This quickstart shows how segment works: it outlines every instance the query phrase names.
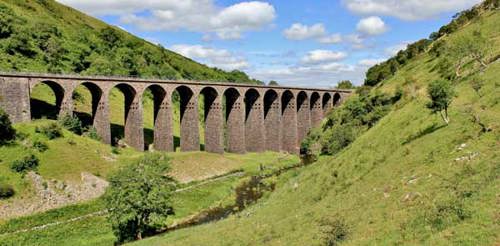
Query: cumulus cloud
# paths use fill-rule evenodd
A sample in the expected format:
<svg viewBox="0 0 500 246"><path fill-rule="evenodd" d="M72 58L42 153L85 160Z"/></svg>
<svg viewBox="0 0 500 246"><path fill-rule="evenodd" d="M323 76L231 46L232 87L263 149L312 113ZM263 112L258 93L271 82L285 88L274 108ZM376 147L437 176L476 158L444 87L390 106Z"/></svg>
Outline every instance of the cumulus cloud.
<svg viewBox="0 0 500 246"><path fill-rule="evenodd" d="M318 39L319 42L325 44L335 44L339 43L343 41L342 35L340 34L330 34L332 35L325 36Z"/></svg>
<svg viewBox="0 0 500 246"><path fill-rule="evenodd" d="M379 64L385 61L387 59L363 59L358 62L358 63L360 66L371 67L375 65Z"/></svg>
<svg viewBox="0 0 500 246"><path fill-rule="evenodd" d="M247 61L244 57L238 56L227 50L223 49L217 49L209 47L198 45L193 45L178 44L169 48L178 53L195 60L206 63L210 66L217 67L229 71L236 69L240 70L250 67Z"/></svg>
<svg viewBox="0 0 500 246"><path fill-rule="evenodd" d="M314 50L309 52L302 58L302 62L305 64L315 64L329 62L338 61L343 59L347 57L347 54L343 52L339 52L328 50Z"/></svg>
<svg viewBox="0 0 500 246"><path fill-rule="evenodd" d="M257 1L243 2L226 7L216 6L213 0L141 0L88 0L84 1L78 0L57 0L62 3L72 6L85 12L96 15L119 15L121 23L133 25L143 30L157 31L162 30L172 31L179 30L185 30L205 33L210 32L215 33L218 38L225 39L237 39L241 38L243 32L260 30L271 24L276 17L276 13L274 7L269 3Z"/></svg>
<svg viewBox="0 0 500 246"><path fill-rule="evenodd" d="M388 29L388 28L382 19L376 16L372 16L370 17L364 18L359 21L357 25L357 31L363 34L372 36L377 35L379 35L385 33Z"/></svg>
<svg viewBox="0 0 500 246"><path fill-rule="evenodd" d="M323 64L304 65L284 67L272 67L249 72L254 77L263 80L274 80L291 85L298 86L320 87L325 88L332 87L336 85L338 81L345 80L350 80L360 85L364 79L365 68L337 62L331 62Z"/></svg>
<svg viewBox="0 0 500 246"><path fill-rule="evenodd" d="M406 0L342 0L347 9L355 13L363 15L376 15L391 16L406 20L421 20L433 18L444 12L452 12L468 8L482 1L483 0Z"/></svg>
<svg viewBox="0 0 500 246"><path fill-rule="evenodd" d="M320 23L315 24L311 26L309 26L299 23L294 23L294 24L284 31L283 33L286 38L290 40L299 40L312 39L321 38L325 36L326 35L326 31L324 25Z"/></svg>
<svg viewBox="0 0 500 246"><path fill-rule="evenodd" d="M389 47L388 46L385 50L385 53L390 56L392 56L396 55L399 51L404 50L408 47L406 46L411 43L410 41L406 41Z"/></svg>

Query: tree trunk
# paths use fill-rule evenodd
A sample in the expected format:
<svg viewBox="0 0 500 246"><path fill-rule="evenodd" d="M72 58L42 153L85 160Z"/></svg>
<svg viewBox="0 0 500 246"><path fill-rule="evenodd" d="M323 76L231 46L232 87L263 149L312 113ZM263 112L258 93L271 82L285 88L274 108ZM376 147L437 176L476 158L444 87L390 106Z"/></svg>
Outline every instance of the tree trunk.
<svg viewBox="0 0 500 246"><path fill-rule="evenodd" d="M447 109L444 110L445 113L443 115L443 111L440 111L441 116L443 120L447 125L449 124L449 120L448 116Z"/></svg>

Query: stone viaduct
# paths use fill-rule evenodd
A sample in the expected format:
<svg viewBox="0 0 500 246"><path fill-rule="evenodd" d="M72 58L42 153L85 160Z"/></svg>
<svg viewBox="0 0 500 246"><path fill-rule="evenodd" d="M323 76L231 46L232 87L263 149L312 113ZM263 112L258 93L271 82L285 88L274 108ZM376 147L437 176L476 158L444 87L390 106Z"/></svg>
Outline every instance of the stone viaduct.
<svg viewBox="0 0 500 246"><path fill-rule="evenodd" d="M163 151L174 151L172 112L172 92L177 91L180 97L180 150L185 151L200 151L198 100L199 95L204 95L205 139L205 151L219 153L226 151L236 153L270 151L283 151L298 154L301 140L306 136L310 128L319 124L325 114L343 101L352 92L348 90L302 88L292 87L255 85L248 84L159 80L111 77L93 77L58 75L26 74L0 74L0 105L9 115L13 122L25 122L31 120L30 96L35 84L44 83L51 88L56 96L56 107L60 115L73 113L73 92L78 85L85 86L92 94L92 119L93 125L104 142L110 144L112 140L111 135L109 96L111 89L116 87L124 94L125 106L124 137L127 144L139 150L144 150L145 146L143 123L143 112L142 97L145 90L149 88L154 95L154 148Z"/></svg>

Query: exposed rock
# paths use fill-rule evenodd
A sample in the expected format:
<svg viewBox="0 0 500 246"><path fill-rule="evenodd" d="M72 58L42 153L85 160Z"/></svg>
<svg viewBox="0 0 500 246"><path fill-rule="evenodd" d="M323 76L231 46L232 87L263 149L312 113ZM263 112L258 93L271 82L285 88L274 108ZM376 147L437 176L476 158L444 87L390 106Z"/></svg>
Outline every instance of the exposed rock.
<svg viewBox="0 0 500 246"><path fill-rule="evenodd" d="M48 182L41 176L34 172L30 172L25 176L32 184L35 193L33 197L16 199L0 203L0 219L16 217L30 214L64 206L71 204L96 198L104 194L106 187L110 184L106 181L89 173L81 173L81 182L77 183L67 183L63 181L55 180L51 180Z"/></svg>

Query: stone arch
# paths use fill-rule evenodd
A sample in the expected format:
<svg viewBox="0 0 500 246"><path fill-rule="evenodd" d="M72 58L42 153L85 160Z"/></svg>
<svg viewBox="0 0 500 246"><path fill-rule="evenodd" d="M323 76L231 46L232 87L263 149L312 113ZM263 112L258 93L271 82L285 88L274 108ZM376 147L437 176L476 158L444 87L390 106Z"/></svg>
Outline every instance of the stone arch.
<svg viewBox="0 0 500 246"><path fill-rule="evenodd" d="M184 85L176 87L175 91L177 91L179 95L180 105L180 147L182 151L199 151L200 149L199 133L198 108L198 96L193 89Z"/></svg>
<svg viewBox="0 0 500 246"><path fill-rule="evenodd" d="M96 113L98 112L99 104L103 95L103 91L96 83L90 82L85 81L77 84L72 93L72 100L74 105L73 112L82 122L85 125L93 125L96 117ZM84 110L77 111L76 107L80 100L80 94L76 91L81 87L86 89L90 95L90 115L83 111Z"/></svg>
<svg viewBox="0 0 500 246"><path fill-rule="evenodd" d="M281 136L282 140L281 149L284 151L291 153L298 153L297 136L297 119L296 102L294 94L289 90L285 90L281 95L281 121L282 125L281 130Z"/></svg>
<svg viewBox="0 0 500 246"><path fill-rule="evenodd" d="M143 121L142 108L141 97L142 95L138 93L134 86L127 83L119 83L115 84L113 88L117 88L124 96L124 117L123 134L125 142L130 146L138 150L144 150L144 142ZM115 144L119 138L122 137L121 126L111 125L111 132L112 140ZM111 93L112 89L108 92Z"/></svg>
<svg viewBox="0 0 500 246"><path fill-rule="evenodd" d="M320 124L323 117L322 103L320 95L318 92L314 92L311 94L310 101L311 121L311 127L315 127L319 125Z"/></svg>
<svg viewBox="0 0 500 246"><path fill-rule="evenodd" d="M170 105L169 98L167 95L167 91L161 86L157 84L150 84L144 88L141 98L149 97L152 96L153 108L153 132L150 132L150 130L144 127L145 143L145 147L149 150L149 144L153 144L154 150L168 151L172 151L172 140L171 123ZM148 92L149 90L151 93L150 95Z"/></svg>
<svg viewBox="0 0 500 246"><path fill-rule="evenodd" d="M331 110L332 106L332 97L330 93L327 92L323 94L322 100L322 104L323 114L325 115Z"/></svg>
<svg viewBox="0 0 500 246"><path fill-rule="evenodd" d="M212 87L205 87L200 91L200 95L203 95L204 105L204 111L205 133L205 150L208 152L219 153L223 153L224 150L223 145L223 126L222 105L222 101L217 90Z"/></svg>
<svg viewBox="0 0 500 246"><path fill-rule="evenodd" d="M264 116L262 104L263 100L259 92L255 88L251 88L246 91L245 96L245 142L246 150L252 152L260 152L264 150L264 141L263 116Z"/></svg>
<svg viewBox="0 0 500 246"><path fill-rule="evenodd" d="M278 94L274 89L270 89L265 92L264 97L264 114L265 138L266 150L278 152L280 151L281 137L280 125L281 125L281 105Z"/></svg>
<svg viewBox="0 0 500 246"><path fill-rule="evenodd" d="M311 125L311 111L309 105L309 98L306 92L304 91L300 91L297 96L297 131L298 145L300 145L301 141L306 137L310 129Z"/></svg>
<svg viewBox="0 0 500 246"><path fill-rule="evenodd" d="M227 136L226 143L228 152L237 153L245 153L245 126L244 122L245 118L245 109L243 99L243 97L237 89L231 87L224 90L225 106L226 110L225 115L225 122L227 130Z"/></svg>
<svg viewBox="0 0 500 246"><path fill-rule="evenodd" d="M336 92L333 97L333 107L339 106L341 102L341 97L340 93Z"/></svg>
<svg viewBox="0 0 500 246"><path fill-rule="evenodd" d="M51 119L56 119L62 112L62 106L65 94L64 86L54 81L48 80L41 80L31 85L30 90L30 97L31 119L39 119L45 117ZM35 98L33 97L37 89L42 86L48 86L53 93L55 98L53 102L47 102L39 98Z"/></svg>

